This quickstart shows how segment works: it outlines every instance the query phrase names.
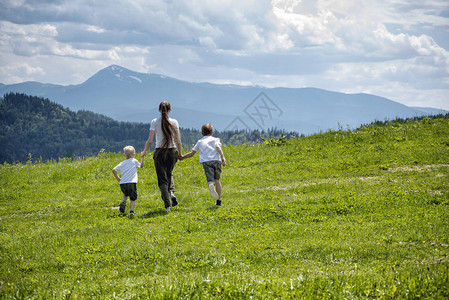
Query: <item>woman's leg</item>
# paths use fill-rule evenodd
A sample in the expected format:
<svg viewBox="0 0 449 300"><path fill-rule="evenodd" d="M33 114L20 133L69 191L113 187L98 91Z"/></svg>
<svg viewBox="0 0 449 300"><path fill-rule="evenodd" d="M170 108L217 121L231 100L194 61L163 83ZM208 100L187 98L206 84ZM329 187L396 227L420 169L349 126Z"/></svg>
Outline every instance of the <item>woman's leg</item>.
<svg viewBox="0 0 449 300"><path fill-rule="evenodd" d="M176 206L178 204L176 200L176 197L174 197L174 191L173 170L178 158L178 152L171 148L167 154L166 167L166 168L168 183L168 191L169 197L172 201L172 206Z"/></svg>
<svg viewBox="0 0 449 300"><path fill-rule="evenodd" d="M164 205L166 209L172 206L170 199L170 188L172 177L172 172L177 160L178 153L170 148L166 154L163 150L156 150L154 154L154 159L155 167L158 179L158 185L161 193L161 197L164 202Z"/></svg>
<svg viewBox="0 0 449 300"><path fill-rule="evenodd" d="M155 152L153 157L158 181L158 185L161 193L161 197L164 202L164 205L166 209L170 207L171 207L170 199L170 195L168 191L169 183L167 176L166 163L164 157L164 152L161 150L157 149Z"/></svg>

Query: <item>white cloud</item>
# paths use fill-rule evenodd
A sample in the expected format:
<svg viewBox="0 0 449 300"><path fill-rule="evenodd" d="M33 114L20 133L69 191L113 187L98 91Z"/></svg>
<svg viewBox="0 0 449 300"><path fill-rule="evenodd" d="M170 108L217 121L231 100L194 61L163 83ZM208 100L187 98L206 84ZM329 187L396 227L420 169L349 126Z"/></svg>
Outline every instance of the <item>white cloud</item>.
<svg viewBox="0 0 449 300"><path fill-rule="evenodd" d="M86 25L86 30L90 32L99 33L104 33L106 30L97 26L92 25L88 25L87 27Z"/></svg>
<svg viewBox="0 0 449 300"><path fill-rule="evenodd" d="M401 33L399 34L393 34L389 32L383 24L379 24L377 29L373 32L378 44L378 52L384 56L389 55L394 55L398 56L405 52L413 51L414 55L423 56L434 56L438 60L446 61L449 57L449 52L441 47L430 37L426 35L415 36Z"/></svg>
<svg viewBox="0 0 449 300"><path fill-rule="evenodd" d="M424 105L429 98L436 99L449 110L449 86L449 56L444 33L449 34L448 0L381 0L377 1L363 0L247 0L196 0L192 1L142 0L105 2L97 0L64 0L58 1L6 0L0 2L0 82L9 83L30 80L68 84L83 81L100 69L111 64L117 64L137 71L158 73L192 81L201 81L258 84L269 86L277 85L295 87L312 86L340 91L372 91L380 95L412 102L403 97L410 92Z"/></svg>
<svg viewBox="0 0 449 300"><path fill-rule="evenodd" d="M45 74L44 70L40 67L34 67L26 63L21 62L23 63L11 64L7 64L3 66L0 70L0 76L5 76L9 74L15 74L16 80L22 81L22 77L28 78L32 78L35 76L45 75Z"/></svg>

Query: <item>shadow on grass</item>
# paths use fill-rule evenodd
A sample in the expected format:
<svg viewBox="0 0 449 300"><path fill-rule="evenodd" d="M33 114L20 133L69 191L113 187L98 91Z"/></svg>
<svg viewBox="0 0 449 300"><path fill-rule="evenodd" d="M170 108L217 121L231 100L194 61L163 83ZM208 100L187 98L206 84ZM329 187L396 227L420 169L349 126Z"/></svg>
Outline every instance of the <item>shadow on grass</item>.
<svg viewBox="0 0 449 300"><path fill-rule="evenodd" d="M207 209L206 207L206 211L215 211L221 208L222 207L218 207L215 205L211 206L210 205Z"/></svg>
<svg viewBox="0 0 449 300"><path fill-rule="evenodd" d="M157 217L164 216L171 214L180 214L178 213L185 214L194 213L194 210L193 210L188 207L181 207L177 206L176 208L172 207L172 210L169 212L167 212L163 209L158 209L139 216L139 218L144 218L144 219ZM218 209L215 205L210 207L206 208L207 211L214 211Z"/></svg>
<svg viewBox="0 0 449 300"><path fill-rule="evenodd" d="M172 210L170 212L166 212L165 209L156 209L152 211L150 211L144 214L138 214L134 216L126 212L124 213L116 212L107 214L107 219L112 218L127 218L125 217L132 219L136 218L145 219L154 218L164 216L166 216L170 214L185 213L189 214L190 213L194 213L194 210L190 209L187 207L179 207L173 208L172 206ZM205 210L210 212L211 211L216 211L221 208L214 205L206 206ZM113 209L115 210L115 206ZM118 206L117 209L118 211Z"/></svg>
<svg viewBox="0 0 449 300"><path fill-rule="evenodd" d="M164 210L158 209L159 210L152 211L138 217L146 219L149 218L153 218L161 216L164 216L170 213Z"/></svg>

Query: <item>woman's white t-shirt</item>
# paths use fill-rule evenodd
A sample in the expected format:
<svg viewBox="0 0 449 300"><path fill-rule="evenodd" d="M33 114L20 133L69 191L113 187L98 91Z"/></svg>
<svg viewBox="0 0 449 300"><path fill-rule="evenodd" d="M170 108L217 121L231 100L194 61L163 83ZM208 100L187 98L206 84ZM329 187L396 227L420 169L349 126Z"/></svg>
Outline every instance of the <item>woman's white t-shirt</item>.
<svg viewBox="0 0 449 300"><path fill-rule="evenodd" d="M153 130L155 131L156 139L156 148L160 148L163 146L164 142L164 137L161 125L161 121L162 119L160 116L159 118L152 119L150 127L150 131ZM169 122L177 129L179 129L179 125L177 120L175 119L169 118ZM176 148L175 143L175 132L173 132L173 138L170 142L168 147L171 148Z"/></svg>

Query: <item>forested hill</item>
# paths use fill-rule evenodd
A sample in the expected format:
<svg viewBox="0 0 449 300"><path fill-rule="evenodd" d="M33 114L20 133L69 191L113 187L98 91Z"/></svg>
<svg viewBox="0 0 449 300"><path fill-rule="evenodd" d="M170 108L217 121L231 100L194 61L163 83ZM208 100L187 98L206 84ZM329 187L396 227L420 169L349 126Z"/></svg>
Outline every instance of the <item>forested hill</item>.
<svg viewBox="0 0 449 300"><path fill-rule="evenodd" d="M46 99L20 94L5 94L0 105L0 120L1 124L0 141L2 148L0 155L0 162L26 161L31 153L33 160L41 158L45 160L62 157L75 157L96 154L102 150L118 152L127 144L132 144L138 149L142 148L148 133L148 125L137 123L121 123L107 117L87 111L74 112Z"/></svg>
<svg viewBox="0 0 449 300"><path fill-rule="evenodd" d="M133 145L138 152L143 149L149 130L149 124L142 123L120 122L100 114L82 110L74 112L47 99L16 93L8 93L0 101L0 163L24 162L30 159L34 161L40 159L44 160L63 158L74 158L95 155L101 151L110 152L119 152L127 145ZM273 130L268 133L252 132L225 132L214 134L222 138L223 142L235 144L258 140L261 136L270 137L278 135L283 132ZM192 146L201 135L199 130L181 128L181 133L183 145Z"/></svg>

